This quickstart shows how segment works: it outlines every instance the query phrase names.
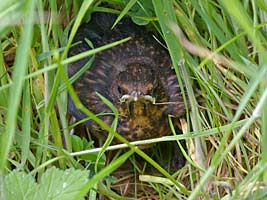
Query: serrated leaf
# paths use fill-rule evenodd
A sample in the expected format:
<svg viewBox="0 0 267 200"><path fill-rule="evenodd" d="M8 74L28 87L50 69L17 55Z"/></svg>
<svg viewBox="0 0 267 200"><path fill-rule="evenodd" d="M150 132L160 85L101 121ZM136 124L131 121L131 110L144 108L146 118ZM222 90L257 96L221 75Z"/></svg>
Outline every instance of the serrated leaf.
<svg viewBox="0 0 267 200"><path fill-rule="evenodd" d="M5 195L6 199L11 200L34 200L34 195L36 192L36 191L38 188L37 184L32 176L28 175L27 174L23 172L14 171L5 177L4 181L4 185Z"/></svg>
<svg viewBox="0 0 267 200"><path fill-rule="evenodd" d="M73 200L78 193L86 184L89 176L88 171L77 170L72 168L64 171L56 168L52 167L45 172L42 177L40 184L37 184L32 176L27 174L23 172L14 171L12 172L4 178L4 184L5 198L8 200L61 200Z"/></svg>
<svg viewBox="0 0 267 200"><path fill-rule="evenodd" d="M73 200L80 190L81 188L85 186L88 180L89 175L87 171L76 170L74 169L60 170L54 167L52 167L45 172L42 177L36 199L41 200Z"/></svg>

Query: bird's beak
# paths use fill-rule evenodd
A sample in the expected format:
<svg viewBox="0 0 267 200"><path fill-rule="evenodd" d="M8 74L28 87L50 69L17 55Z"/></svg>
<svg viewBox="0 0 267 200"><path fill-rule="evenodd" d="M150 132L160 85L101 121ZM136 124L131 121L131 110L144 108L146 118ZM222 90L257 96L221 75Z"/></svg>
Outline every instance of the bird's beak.
<svg viewBox="0 0 267 200"><path fill-rule="evenodd" d="M122 103L124 102L128 102L135 101L133 102L142 101L149 101L153 104L155 104L155 98L149 95L141 95L139 96L135 94L133 95L124 95L120 98L120 102Z"/></svg>

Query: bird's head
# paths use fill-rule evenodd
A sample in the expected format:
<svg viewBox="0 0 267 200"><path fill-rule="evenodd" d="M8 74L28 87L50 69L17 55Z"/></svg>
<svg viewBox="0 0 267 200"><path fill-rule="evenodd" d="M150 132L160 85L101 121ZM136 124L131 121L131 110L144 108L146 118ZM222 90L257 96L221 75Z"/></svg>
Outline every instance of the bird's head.
<svg viewBox="0 0 267 200"><path fill-rule="evenodd" d="M154 70L153 70L146 66L142 65L138 63L133 63L126 67L126 70L121 72L120 73L118 77L118 88L117 88L120 96L120 100L121 102L130 101L137 101L142 99L151 101L154 97L153 98L153 93L158 84L158 78Z"/></svg>
<svg viewBox="0 0 267 200"><path fill-rule="evenodd" d="M149 109L154 104L157 99L160 86L160 83L158 75L154 70L147 66L138 63L134 63L127 66L125 70L120 73L118 77L118 89L119 99L121 103L127 110L129 114L134 115L148 115Z"/></svg>

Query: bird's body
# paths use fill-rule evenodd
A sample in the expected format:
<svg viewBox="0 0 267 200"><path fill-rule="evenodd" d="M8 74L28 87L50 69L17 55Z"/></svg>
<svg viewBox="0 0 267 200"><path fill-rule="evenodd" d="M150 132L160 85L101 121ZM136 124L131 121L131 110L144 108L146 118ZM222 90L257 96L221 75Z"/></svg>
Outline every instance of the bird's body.
<svg viewBox="0 0 267 200"><path fill-rule="evenodd" d="M172 134L168 122L168 115L172 115L176 121L179 116L184 114L184 107L183 100L175 72L171 67L171 60L166 49L162 46L153 38L152 34L134 24L128 19L123 19L113 30L111 28L117 16L111 14L97 13L92 16L90 23L82 26L78 31L75 42L82 41L82 43L72 48L69 55L74 55L90 49L88 44L84 39L90 40L95 48L108 44L127 37L132 37L129 41L120 45L96 54L94 62L90 68L77 80L73 84L75 90L83 104L91 111L96 114L103 113L111 113L111 109L106 105L103 102L97 94L98 93L108 99L117 109L119 113L117 132L130 141L153 138ZM108 134L93 121L89 120L86 124L94 135L105 138ZM75 74L90 58L70 64L68 67L69 76ZM68 110L78 119L88 117L75 107L71 99L69 99ZM114 119L114 115L104 115L99 117L110 126Z"/></svg>

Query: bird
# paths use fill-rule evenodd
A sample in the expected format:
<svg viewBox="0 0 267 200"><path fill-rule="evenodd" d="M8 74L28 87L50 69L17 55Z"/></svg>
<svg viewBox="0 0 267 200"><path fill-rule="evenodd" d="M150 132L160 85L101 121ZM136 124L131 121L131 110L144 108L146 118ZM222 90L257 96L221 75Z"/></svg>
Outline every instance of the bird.
<svg viewBox="0 0 267 200"><path fill-rule="evenodd" d="M100 52L95 55L93 63L73 84L74 89L82 103L91 111L95 114L102 114L98 116L107 124L111 126L114 119L111 108L104 103L98 94L106 98L115 106L119 113L116 131L126 139L131 142L132 141L155 138L172 134L168 118L171 116L174 122L178 122L178 119L185 114L185 107L180 87L178 83L176 74L172 66L172 62L169 54L166 48L153 37L153 33L140 26L133 23L130 18L124 17L115 27L111 28L118 16L114 14L97 12L92 14L90 22L80 26L72 43L78 43L72 47L69 52L69 56L76 55L85 51L111 43L127 37L131 38L129 41ZM85 122L91 133L97 137L103 139L107 138L108 132L101 127L91 119ZM77 72L87 63L90 58L86 58L68 65L68 74L70 78ZM69 96L68 103L68 111L78 120L84 119L88 116L75 107L73 100ZM115 138L113 143L120 143Z"/></svg>

